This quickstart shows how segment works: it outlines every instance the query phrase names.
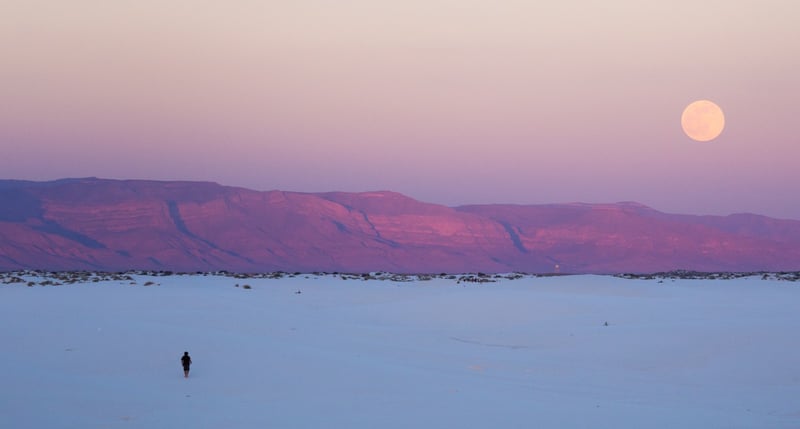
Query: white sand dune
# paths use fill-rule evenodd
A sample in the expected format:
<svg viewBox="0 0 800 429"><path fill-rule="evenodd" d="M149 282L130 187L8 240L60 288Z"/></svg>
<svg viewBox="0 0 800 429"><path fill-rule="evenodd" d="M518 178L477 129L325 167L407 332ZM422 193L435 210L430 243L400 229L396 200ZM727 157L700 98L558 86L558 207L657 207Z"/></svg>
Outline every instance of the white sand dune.
<svg viewBox="0 0 800 429"><path fill-rule="evenodd" d="M0 285L0 428L531 428L800 428L800 283L750 277L730 280L630 280L601 276L530 277L483 284L461 284L445 279L410 282L343 280L332 276L242 280L218 276L136 277L136 285L118 281L51 286ZM184 379L178 359L186 349L194 359L190 379Z"/></svg>

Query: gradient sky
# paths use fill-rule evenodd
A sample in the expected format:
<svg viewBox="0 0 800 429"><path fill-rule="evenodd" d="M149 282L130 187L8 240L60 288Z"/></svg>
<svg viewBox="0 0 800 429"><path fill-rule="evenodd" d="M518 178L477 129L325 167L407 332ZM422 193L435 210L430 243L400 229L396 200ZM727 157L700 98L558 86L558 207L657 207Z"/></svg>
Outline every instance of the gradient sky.
<svg viewBox="0 0 800 429"><path fill-rule="evenodd" d="M532 203L637 201L668 213L719 214L749 212L800 220L800 2L793 0L563 0L541 1L485 0L294 0L290 1L122 0L1 0L0 11L0 178L43 180L70 177L206 180L261 190L322 191L394 190L424 201L453 205L472 203ZM685 106L697 99L711 99L726 112L726 128L718 139L700 144L684 136L679 119Z"/></svg>

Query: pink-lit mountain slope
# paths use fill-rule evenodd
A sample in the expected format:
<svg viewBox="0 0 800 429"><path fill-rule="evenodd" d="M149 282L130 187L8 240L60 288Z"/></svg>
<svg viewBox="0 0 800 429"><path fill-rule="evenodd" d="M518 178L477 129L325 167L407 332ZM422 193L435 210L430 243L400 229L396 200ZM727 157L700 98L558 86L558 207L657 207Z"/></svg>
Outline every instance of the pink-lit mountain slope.
<svg viewBox="0 0 800 429"><path fill-rule="evenodd" d="M351 272L381 271L404 272L540 272L585 273L648 272L684 269L707 271L776 271L800 269L800 221L778 220L755 215L709 216L670 215L633 203L595 205L581 204L526 206L504 205L466 206L454 208L420 202L393 192L307 194L275 191L261 192L202 182L123 181L95 179L68 179L50 182L0 181L0 270L31 268L58 270L113 270L144 269L182 271L328 271Z"/></svg>

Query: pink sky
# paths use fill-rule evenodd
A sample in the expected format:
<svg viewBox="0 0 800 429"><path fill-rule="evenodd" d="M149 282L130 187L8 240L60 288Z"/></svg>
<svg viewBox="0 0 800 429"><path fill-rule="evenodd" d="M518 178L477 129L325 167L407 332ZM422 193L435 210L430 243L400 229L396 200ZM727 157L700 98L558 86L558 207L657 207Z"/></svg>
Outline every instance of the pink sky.
<svg viewBox="0 0 800 429"><path fill-rule="evenodd" d="M800 220L800 139L797 135L800 101L800 2L789 1L606 0L602 1L378 0L213 1L143 0L4 1L0 6L0 178L41 180L74 177L207 180L261 190L326 191L395 190L421 200L445 204L595 202L637 201L663 211L702 214L756 213ZM726 128L717 140L698 144L684 135L679 122L683 108L695 99L712 99L726 112Z"/></svg>

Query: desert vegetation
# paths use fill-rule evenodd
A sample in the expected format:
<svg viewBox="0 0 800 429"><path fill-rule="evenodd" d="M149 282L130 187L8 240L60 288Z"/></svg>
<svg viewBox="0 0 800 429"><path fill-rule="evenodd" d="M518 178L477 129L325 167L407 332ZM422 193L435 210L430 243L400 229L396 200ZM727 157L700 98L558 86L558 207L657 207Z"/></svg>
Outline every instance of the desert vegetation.
<svg viewBox="0 0 800 429"><path fill-rule="evenodd" d="M662 280L693 279L718 280L727 280L739 278L760 276L762 280L780 280L796 282L800 280L800 271L776 272L704 272L684 270L677 270L673 271L644 274L625 273L616 275L616 277L627 279Z"/></svg>
<svg viewBox="0 0 800 429"><path fill-rule="evenodd" d="M335 278L346 281L380 281L403 282L422 282L437 279L451 280L456 284L479 284L492 283L503 280L516 280L524 278L545 277L569 274L550 274L506 273L501 274L471 273L456 274L450 273L428 274L417 274L378 272L361 273L315 272L306 273L292 272L237 273L224 271L186 273L169 271L135 270L120 272L64 271L22 270L18 271L0 272L0 285L23 284L30 286L58 286L82 283L116 282L137 285L137 277L206 276L224 277L239 280L257 279L310 278ZM795 282L800 281L800 271L776 272L703 272L683 270L665 272L651 273L621 273L613 276L624 279L651 280L659 281L684 279L727 280L748 277L759 277L763 280L775 280ZM148 286L160 285L156 279L149 279L141 285ZM249 289L248 285L243 285L242 289Z"/></svg>

